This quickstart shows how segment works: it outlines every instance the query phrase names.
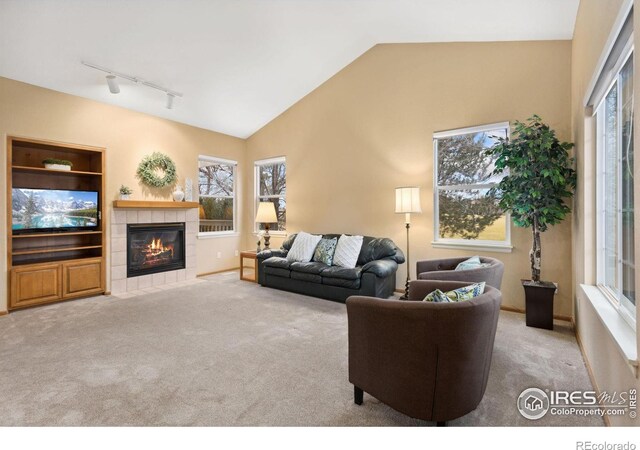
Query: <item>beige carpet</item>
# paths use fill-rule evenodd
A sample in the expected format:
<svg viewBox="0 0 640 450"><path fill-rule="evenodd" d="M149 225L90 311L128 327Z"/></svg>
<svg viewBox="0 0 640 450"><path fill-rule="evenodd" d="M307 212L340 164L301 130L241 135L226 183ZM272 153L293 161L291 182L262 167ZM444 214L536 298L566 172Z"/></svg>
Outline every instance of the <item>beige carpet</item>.
<svg viewBox="0 0 640 450"><path fill-rule="evenodd" d="M15 312L0 318L0 425L276 425L285 426L432 425L402 415L366 394L363 407L352 404L352 386L348 383L346 310L344 304L278 291L239 281L237 272L211 276L203 283L126 299L99 297ZM539 425L596 426L604 424L599 418L550 417L532 423L521 417L516 410L516 399L523 388L592 389L585 367L571 330L564 324L552 332L525 327L522 315L503 312L500 318L493 363L486 395L477 410L450 425Z"/></svg>

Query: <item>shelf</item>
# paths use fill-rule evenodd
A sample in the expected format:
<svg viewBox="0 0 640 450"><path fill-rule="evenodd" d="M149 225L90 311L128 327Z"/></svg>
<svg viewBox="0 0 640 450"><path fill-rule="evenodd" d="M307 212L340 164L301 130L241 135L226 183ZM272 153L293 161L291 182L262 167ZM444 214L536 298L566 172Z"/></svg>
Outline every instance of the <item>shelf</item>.
<svg viewBox="0 0 640 450"><path fill-rule="evenodd" d="M86 235L97 235L102 234L102 231L79 231L77 232L68 232L52 233L30 234L15 234L12 236L14 239L23 238L28 238L51 237L75 236Z"/></svg>
<svg viewBox="0 0 640 450"><path fill-rule="evenodd" d="M70 175L93 176L102 176L102 173L96 172L76 171L72 170L68 171L60 170L49 169L42 167L19 166L13 165L12 169L17 172L40 173L53 173L63 175Z"/></svg>
<svg viewBox="0 0 640 450"><path fill-rule="evenodd" d="M71 245L67 246L48 247L40 248L34 248L24 249L12 251L12 256L24 255L28 255L44 253L55 253L72 251L102 248L102 245Z"/></svg>
<svg viewBox="0 0 640 450"><path fill-rule="evenodd" d="M112 202L114 208L148 208L171 209L184 209L199 208L199 202L184 202L162 201L153 201L131 200L116 200Z"/></svg>

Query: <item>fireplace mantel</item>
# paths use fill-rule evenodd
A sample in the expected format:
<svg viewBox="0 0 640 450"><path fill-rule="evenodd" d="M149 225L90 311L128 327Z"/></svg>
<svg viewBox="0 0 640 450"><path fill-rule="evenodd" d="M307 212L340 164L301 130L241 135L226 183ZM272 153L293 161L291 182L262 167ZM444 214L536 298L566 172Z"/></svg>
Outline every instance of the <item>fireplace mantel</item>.
<svg viewBox="0 0 640 450"><path fill-rule="evenodd" d="M150 208L173 209L184 209L199 208L199 202L184 202L162 201L124 200L113 200L113 208Z"/></svg>

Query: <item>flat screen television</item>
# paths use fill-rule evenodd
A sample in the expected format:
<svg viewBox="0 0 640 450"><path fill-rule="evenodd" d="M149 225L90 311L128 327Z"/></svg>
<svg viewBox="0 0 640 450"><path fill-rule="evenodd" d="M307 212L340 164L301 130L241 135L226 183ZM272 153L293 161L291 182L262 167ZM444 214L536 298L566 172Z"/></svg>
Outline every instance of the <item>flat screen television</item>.
<svg viewBox="0 0 640 450"><path fill-rule="evenodd" d="M89 191L50 189L12 188L12 229L14 234L42 232L63 232L95 229L99 226L98 205L98 191Z"/></svg>

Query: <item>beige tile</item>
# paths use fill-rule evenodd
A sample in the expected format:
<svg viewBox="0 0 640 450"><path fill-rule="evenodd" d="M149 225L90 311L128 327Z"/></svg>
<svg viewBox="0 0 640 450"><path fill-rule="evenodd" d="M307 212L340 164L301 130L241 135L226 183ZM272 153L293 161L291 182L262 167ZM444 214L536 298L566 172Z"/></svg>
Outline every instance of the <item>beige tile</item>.
<svg viewBox="0 0 640 450"><path fill-rule="evenodd" d="M126 280L116 280L111 282L111 293L115 295L118 294L125 293L126 291Z"/></svg>
<svg viewBox="0 0 640 450"><path fill-rule="evenodd" d="M126 222L132 224L138 223L138 211L132 211L130 210L126 212Z"/></svg>
<svg viewBox="0 0 640 450"><path fill-rule="evenodd" d="M126 252L127 248L126 245L126 238L124 237L119 237L115 238L112 238L111 243L111 248L113 252Z"/></svg>
<svg viewBox="0 0 640 450"><path fill-rule="evenodd" d="M112 225L111 230L111 234L112 238L125 237L126 237L126 224L122 223L123 224L116 224Z"/></svg>
<svg viewBox="0 0 640 450"><path fill-rule="evenodd" d="M144 275L136 278L138 278L138 289L144 289L148 288L152 286L153 280L152 275Z"/></svg>
<svg viewBox="0 0 640 450"><path fill-rule="evenodd" d="M151 223L152 219L152 215L150 210L141 210L139 211L138 212L138 223Z"/></svg>
<svg viewBox="0 0 640 450"><path fill-rule="evenodd" d="M152 211L152 215L151 222L154 223L164 223L165 221L165 212L163 211Z"/></svg>
<svg viewBox="0 0 640 450"><path fill-rule="evenodd" d="M186 211L182 210L178 210L180 211L176 211L176 221L179 222L185 222L186 220Z"/></svg>
<svg viewBox="0 0 640 450"><path fill-rule="evenodd" d="M192 280L196 278L197 273L195 268L189 268L187 269L186 270L186 280Z"/></svg>
<svg viewBox="0 0 640 450"><path fill-rule="evenodd" d="M139 289L138 284L138 277L134 277L132 278L128 278L127 281L127 292L130 292L135 291Z"/></svg>
<svg viewBox="0 0 640 450"><path fill-rule="evenodd" d="M153 274L152 277L152 286L156 286L165 284L166 283L165 278L165 273L164 272L162 273Z"/></svg>
<svg viewBox="0 0 640 450"><path fill-rule="evenodd" d="M177 280L177 275L176 271L165 272L165 281L167 284L171 283L175 283Z"/></svg>
<svg viewBox="0 0 640 450"><path fill-rule="evenodd" d="M186 271L185 269L181 269L176 271L175 270L177 282L184 281L186 278Z"/></svg>
<svg viewBox="0 0 640 450"><path fill-rule="evenodd" d="M126 279L126 265L119 265L121 266L112 267L111 272L111 277L113 281L117 280Z"/></svg>
<svg viewBox="0 0 640 450"><path fill-rule="evenodd" d="M188 209L186 212L186 221L189 222L197 222L198 216L198 209L192 208L194 209Z"/></svg>
<svg viewBox="0 0 640 450"><path fill-rule="evenodd" d="M126 223L126 212L128 211L122 210L118 210L116 209L112 211L111 216L111 223L114 224L122 224Z"/></svg>
<svg viewBox="0 0 640 450"><path fill-rule="evenodd" d="M165 211L165 221L170 223L175 222L177 222L177 212L175 211Z"/></svg>
<svg viewBox="0 0 640 450"><path fill-rule="evenodd" d="M126 265L126 251L117 251L119 252L114 251L111 255L111 263L112 267L123 266L121 265Z"/></svg>

